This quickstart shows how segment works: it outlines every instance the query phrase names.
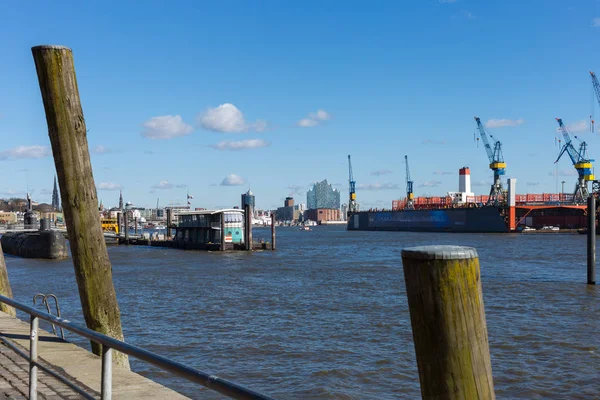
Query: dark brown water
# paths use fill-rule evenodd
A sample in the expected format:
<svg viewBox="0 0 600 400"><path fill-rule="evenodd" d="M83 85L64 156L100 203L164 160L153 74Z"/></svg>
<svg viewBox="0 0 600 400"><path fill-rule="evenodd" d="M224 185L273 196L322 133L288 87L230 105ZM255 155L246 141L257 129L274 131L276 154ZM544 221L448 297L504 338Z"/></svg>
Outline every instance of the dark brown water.
<svg viewBox="0 0 600 400"><path fill-rule="evenodd" d="M473 246L479 251L495 387L498 398L549 399L587 399L600 397L600 288L586 285L585 235L521 235L348 232L342 227L316 227L310 232L301 232L293 228L278 228L277 252L223 254L122 246L109 248L117 292L127 341L194 367L281 399L411 399L420 397L418 379L400 255L401 248L427 244L456 244ZM65 318L82 322L71 260L55 262L6 257L15 298L29 303L36 292L58 294ZM219 396L140 362L132 362L134 370L194 398L220 398ZM254 238L268 238L270 230L254 229ZM87 345L68 332L66 338Z"/></svg>

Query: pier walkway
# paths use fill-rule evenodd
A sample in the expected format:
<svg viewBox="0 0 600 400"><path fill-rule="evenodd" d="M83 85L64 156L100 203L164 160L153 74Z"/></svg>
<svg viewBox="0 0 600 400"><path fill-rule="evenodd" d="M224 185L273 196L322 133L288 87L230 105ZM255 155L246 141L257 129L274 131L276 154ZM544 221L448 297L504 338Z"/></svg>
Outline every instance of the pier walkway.
<svg viewBox="0 0 600 400"><path fill-rule="evenodd" d="M91 397L100 398L101 382L101 358L84 349L63 340L43 329L39 329L38 350L40 362L51 368L55 372L66 377L70 377L69 381L86 390ZM112 393L114 399L145 399L154 398L180 400L188 398L182 395L137 374L114 366L112 382ZM0 399L28 399L29 362L0 341ZM11 342L24 352L29 354L29 324L0 311L0 338ZM56 379L40 370L38 374L38 398L52 400L66 399L68 400L85 398Z"/></svg>

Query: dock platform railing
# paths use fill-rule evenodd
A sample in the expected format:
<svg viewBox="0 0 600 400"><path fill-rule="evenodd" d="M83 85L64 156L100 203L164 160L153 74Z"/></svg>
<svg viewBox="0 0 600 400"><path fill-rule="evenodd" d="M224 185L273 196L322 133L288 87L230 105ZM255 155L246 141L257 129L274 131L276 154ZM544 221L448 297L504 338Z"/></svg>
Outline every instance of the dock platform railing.
<svg viewBox="0 0 600 400"><path fill-rule="evenodd" d="M136 346L128 344L74 323L70 321L39 310L35 308L7 297L0 295L0 302L4 303L30 315L30 351L28 356L13 344L3 340L4 343L18 354L29 361L29 399L37 400L37 374L38 368L64 383L87 399L94 399L90 395L64 377L47 368L42 364L38 362L38 339L39 319L49 322L94 342L102 345L101 400L109 400L112 396L112 349L147 362L175 375L196 383L234 399L262 399L269 400L273 398L261 394L232 382L187 366Z"/></svg>

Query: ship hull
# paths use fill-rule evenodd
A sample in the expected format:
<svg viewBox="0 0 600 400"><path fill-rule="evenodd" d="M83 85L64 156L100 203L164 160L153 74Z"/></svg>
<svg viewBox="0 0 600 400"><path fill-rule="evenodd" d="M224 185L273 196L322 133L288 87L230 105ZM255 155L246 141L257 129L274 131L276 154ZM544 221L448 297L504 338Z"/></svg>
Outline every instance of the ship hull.
<svg viewBox="0 0 600 400"><path fill-rule="evenodd" d="M369 211L353 213L349 216L347 230L388 231L442 232L499 233L510 232L503 213L503 209L498 207L480 207L478 208L465 208L422 210L376 211Z"/></svg>

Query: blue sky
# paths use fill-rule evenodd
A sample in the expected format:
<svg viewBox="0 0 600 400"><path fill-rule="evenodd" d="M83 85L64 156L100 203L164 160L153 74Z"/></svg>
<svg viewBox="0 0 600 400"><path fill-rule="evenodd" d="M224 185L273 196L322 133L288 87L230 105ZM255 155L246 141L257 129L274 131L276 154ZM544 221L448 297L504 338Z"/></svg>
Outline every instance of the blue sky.
<svg viewBox="0 0 600 400"><path fill-rule="evenodd" d="M28 186L36 200L49 202L55 172L40 93L30 47L41 44L61 44L73 49L98 194L107 206L116 204L120 187L126 200L144 206L184 203L187 190L194 198L191 206L207 208L238 205L241 193L250 187L257 197L257 207L279 207L288 194L305 203L309 184L326 178L342 191L342 199L347 199L347 154L352 154L358 201L363 208L388 206L405 192L404 154L408 154L416 195L442 195L458 186L458 168L469 165L477 194L487 194L492 178L484 148L474 143L475 115L490 125L488 131L502 141L508 177L516 177L519 193L555 192L564 179L566 192L575 184L575 171L565 156L555 167L557 153L555 117L561 117L577 135L588 142L591 157L600 160L600 139L587 126L593 102L589 70L600 72L600 2L596 0L564 1L541 0L489 2L466 0L427 0L386 2L175 1L117 2L29 2L5 1L0 3L0 163L4 172L0 187L0 197L23 195ZM595 103L596 115L600 120L600 107Z"/></svg>

